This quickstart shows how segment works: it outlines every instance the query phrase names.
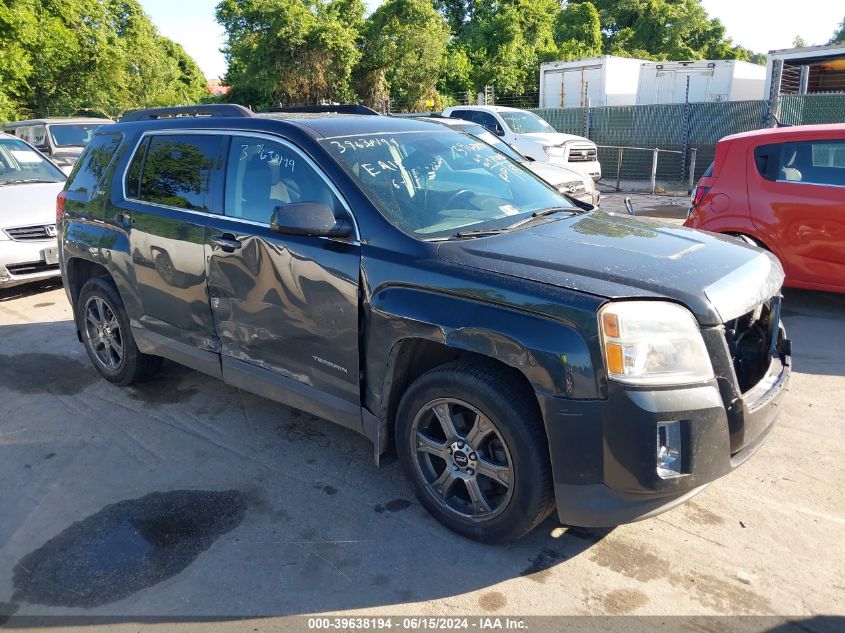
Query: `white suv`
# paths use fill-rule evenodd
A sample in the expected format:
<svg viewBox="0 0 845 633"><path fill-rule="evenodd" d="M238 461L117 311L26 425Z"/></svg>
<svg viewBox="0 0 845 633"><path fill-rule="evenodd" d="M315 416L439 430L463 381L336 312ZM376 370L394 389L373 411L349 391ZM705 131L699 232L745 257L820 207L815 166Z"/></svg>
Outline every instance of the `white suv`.
<svg viewBox="0 0 845 633"><path fill-rule="evenodd" d="M529 111L501 106L482 106L457 106L448 108L443 111L443 116L470 120L483 126L501 138L518 152L532 160L551 163L574 169L591 177L596 181L601 178L601 167L598 161L596 145L588 139L580 136L556 132L545 120Z"/></svg>

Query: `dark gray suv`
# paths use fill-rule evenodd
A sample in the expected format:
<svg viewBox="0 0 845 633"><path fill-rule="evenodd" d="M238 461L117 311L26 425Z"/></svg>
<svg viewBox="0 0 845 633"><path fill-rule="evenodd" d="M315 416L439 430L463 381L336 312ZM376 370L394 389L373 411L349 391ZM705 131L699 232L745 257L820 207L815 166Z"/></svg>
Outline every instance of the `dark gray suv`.
<svg viewBox="0 0 845 633"><path fill-rule="evenodd" d="M561 523L584 526L608 526L654 515L687 499L749 458L773 428L790 374L790 346L780 322L781 266L770 254L734 240L577 206L515 161L470 136L431 122L366 115L253 113L235 105L134 112L96 133L59 198L60 261L80 340L103 378L122 386L150 377L165 358L353 429L372 441L376 461L393 446L420 501L439 521L463 535L490 543L523 536L556 508Z"/></svg>

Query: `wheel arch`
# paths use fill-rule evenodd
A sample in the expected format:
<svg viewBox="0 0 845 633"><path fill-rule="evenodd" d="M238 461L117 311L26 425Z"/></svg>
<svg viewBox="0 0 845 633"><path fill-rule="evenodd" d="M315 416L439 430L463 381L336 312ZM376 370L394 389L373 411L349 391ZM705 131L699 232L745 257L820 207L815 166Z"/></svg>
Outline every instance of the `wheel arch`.
<svg viewBox="0 0 845 633"><path fill-rule="evenodd" d="M600 398L593 359L585 337L575 326L533 313L491 303L454 296L401 288L384 294L380 303L368 310L365 339L362 349L362 365L365 369L363 400L366 408L378 418L382 431L392 433L399 401L410 384L418 377L436 367L460 358L476 359L494 369L508 374L518 387L530 390L532 399L539 403L540 397Z"/></svg>

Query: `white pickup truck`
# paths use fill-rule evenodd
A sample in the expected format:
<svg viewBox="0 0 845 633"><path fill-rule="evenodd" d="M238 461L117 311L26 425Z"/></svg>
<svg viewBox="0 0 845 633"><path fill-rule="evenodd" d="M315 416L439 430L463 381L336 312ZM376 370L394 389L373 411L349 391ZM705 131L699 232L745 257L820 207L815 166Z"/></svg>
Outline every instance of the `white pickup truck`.
<svg viewBox="0 0 845 633"><path fill-rule="evenodd" d="M596 144L588 139L580 136L556 132L544 119L529 111L501 106L479 106L458 106L447 108L442 113L444 117L458 118L472 121L485 127L521 154L534 161L547 162L576 170L587 175L597 182L601 177L601 166L598 161Z"/></svg>

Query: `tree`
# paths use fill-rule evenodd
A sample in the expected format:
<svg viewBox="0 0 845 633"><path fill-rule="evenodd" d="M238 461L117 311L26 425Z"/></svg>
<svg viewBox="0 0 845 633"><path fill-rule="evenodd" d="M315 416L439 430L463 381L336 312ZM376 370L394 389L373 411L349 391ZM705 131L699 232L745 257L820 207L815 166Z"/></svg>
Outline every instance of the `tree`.
<svg viewBox="0 0 845 633"><path fill-rule="evenodd" d="M600 17L597 9L590 1L580 3L568 3L555 19L554 38L558 48L559 57L569 60L579 58L600 56L602 46L602 37Z"/></svg>
<svg viewBox="0 0 845 633"><path fill-rule="evenodd" d="M394 99L401 107L414 110L428 108L428 102L438 106L440 98L436 85L446 58L449 29L445 20L435 9L431 0L387 0L365 22L362 34L362 60L356 72L356 84L363 99L372 105L381 106L386 98ZM450 60L462 64L460 49L452 49ZM454 83L460 83L459 77L453 77Z"/></svg>
<svg viewBox="0 0 845 633"><path fill-rule="evenodd" d="M726 30L719 20L710 18L698 0L591 0L599 12L603 33L603 50L610 53L650 59L724 59L728 58L747 59L748 51L732 43L726 36ZM587 0L570 0L569 4L582 4Z"/></svg>
<svg viewBox="0 0 845 633"><path fill-rule="evenodd" d="M560 9L559 0L475 0L472 16L464 26L460 39L467 51L473 66L472 78L477 89L492 84L499 94L520 94L536 90L539 63L557 57L557 47L554 40L555 20Z"/></svg>
<svg viewBox="0 0 845 633"><path fill-rule="evenodd" d="M35 18L33 3L27 0L0 0L0 121L14 117L19 104L23 99L28 87L28 77L32 70L29 50L34 40L37 26Z"/></svg>
<svg viewBox="0 0 845 633"><path fill-rule="evenodd" d="M845 42L845 19L844 17L838 28L834 33L829 43L832 44Z"/></svg>
<svg viewBox="0 0 845 633"><path fill-rule="evenodd" d="M807 45L806 41L799 35L796 35L793 39L792 46L795 48L799 48L806 47Z"/></svg>
<svg viewBox="0 0 845 633"><path fill-rule="evenodd" d="M351 73L360 56L357 46L360 22L365 11L362 0L223 0L217 7L216 15L226 32L225 55L229 65L226 80L232 87L231 100L260 107L281 104L313 103L322 100L347 100L352 98Z"/></svg>
<svg viewBox="0 0 845 633"><path fill-rule="evenodd" d="M205 78L195 63L180 46L160 36L136 0L0 0L0 118L14 118L31 114L72 114L81 109L91 109L116 114L127 108L149 105L167 105L197 101L207 93Z"/></svg>
<svg viewBox="0 0 845 633"><path fill-rule="evenodd" d="M464 25L471 17L473 10L474 0L434 0L434 6L446 20L450 28L452 34L457 35L462 31Z"/></svg>

